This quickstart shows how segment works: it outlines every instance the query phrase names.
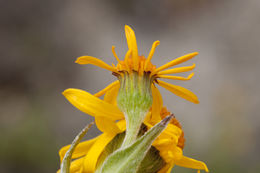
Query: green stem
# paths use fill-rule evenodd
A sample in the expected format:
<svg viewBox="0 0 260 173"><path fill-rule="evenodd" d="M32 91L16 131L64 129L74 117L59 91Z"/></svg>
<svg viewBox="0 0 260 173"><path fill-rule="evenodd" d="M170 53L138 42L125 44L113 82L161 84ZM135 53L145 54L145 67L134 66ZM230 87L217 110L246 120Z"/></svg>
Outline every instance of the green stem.
<svg viewBox="0 0 260 173"><path fill-rule="evenodd" d="M129 74L128 72L123 72L121 73L123 74L118 76L120 83L120 88L117 99L118 105L120 109L124 114L126 121L127 126L126 131L126 136L122 146L124 147L127 146L135 141L141 125L149 108L151 107L152 103L151 83L150 73L144 73L143 75L139 75L138 72L133 71Z"/></svg>
<svg viewBox="0 0 260 173"><path fill-rule="evenodd" d="M133 115L129 114L125 116L127 118L126 123L127 121L126 127L127 125L126 135L124 141L122 145L122 147L125 147L133 143L136 139L140 129L140 127L142 123L146 113L140 112ZM137 114L141 114L142 115L137 115Z"/></svg>

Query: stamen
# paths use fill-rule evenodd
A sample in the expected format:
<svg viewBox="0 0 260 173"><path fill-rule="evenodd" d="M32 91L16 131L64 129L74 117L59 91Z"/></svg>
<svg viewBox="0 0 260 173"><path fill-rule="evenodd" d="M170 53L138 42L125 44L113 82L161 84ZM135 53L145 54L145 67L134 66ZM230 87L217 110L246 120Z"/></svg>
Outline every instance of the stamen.
<svg viewBox="0 0 260 173"><path fill-rule="evenodd" d="M173 60L173 61L170 62L156 69L153 73L154 74L158 72L173 66L177 65L190 59L199 54L197 53L199 52L196 52L192 53L185 55Z"/></svg>
<svg viewBox="0 0 260 173"><path fill-rule="evenodd" d="M187 77L174 76L162 75L158 75L159 78L162 78L176 80L190 80L194 75L194 73L192 73Z"/></svg>
<svg viewBox="0 0 260 173"><path fill-rule="evenodd" d="M194 63L192 66L179 67L177 68L166 70L158 72L157 74L160 75L168 74L179 73L185 72L193 70L196 66Z"/></svg>
<svg viewBox="0 0 260 173"><path fill-rule="evenodd" d="M117 85L119 85L119 81L118 80L112 83L102 90L95 94L94 95L94 96L99 97L101 97L103 95L109 90Z"/></svg>
<svg viewBox="0 0 260 173"><path fill-rule="evenodd" d="M144 70L147 70L147 66L148 64L151 60L154 54L155 50L155 49L159 44L160 46L160 40L159 42L158 40L154 42L152 46L151 50L148 56L146 61L145 62Z"/></svg>
<svg viewBox="0 0 260 173"><path fill-rule="evenodd" d="M120 62L120 60L117 55L115 51L115 46L112 46L112 52L114 56L118 62L119 64Z"/></svg>

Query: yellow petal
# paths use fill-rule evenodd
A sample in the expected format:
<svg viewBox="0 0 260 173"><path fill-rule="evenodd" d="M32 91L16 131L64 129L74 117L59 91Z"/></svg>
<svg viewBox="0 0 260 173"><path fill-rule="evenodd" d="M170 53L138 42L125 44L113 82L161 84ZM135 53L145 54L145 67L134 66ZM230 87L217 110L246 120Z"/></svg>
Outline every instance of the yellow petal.
<svg viewBox="0 0 260 173"><path fill-rule="evenodd" d="M192 73L187 77L174 76L162 75L158 75L159 78L162 78L176 80L190 80L194 75L194 73Z"/></svg>
<svg viewBox="0 0 260 173"><path fill-rule="evenodd" d="M103 133L103 134L99 136L97 140L86 156L83 163L83 170L81 171L88 173L92 173L94 172L96 167L97 161L100 155L106 146L116 135L116 134Z"/></svg>
<svg viewBox="0 0 260 173"><path fill-rule="evenodd" d="M120 84L118 80L112 83L102 90L95 94L93 94L95 95L93 96L100 97L105 94L108 90L110 90L115 87L120 86Z"/></svg>
<svg viewBox="0 0 260 173"><path fill-rule="evenodd" d="M119 64L120 62L120 61L115 51L115 46L112 46L112 52L114 56L118 62Z"/></svg>
<svg viewBox="0 0 260 173"><path fill-rule="evenodd" d="M110 133L120 133L120 130L117 125L115 121L109 119L104 117L95 117L95 121L98 129L103 132Z"/></svg>
<svg viewBox="0 0 260 173"><path fill-rule="evenodd" d="M125 60L124 60L126 68L127 71L130 72L130 68L128 64L128 59L129 59L132 52L132 51L133 50L129 49L126 54L125 56Z"/></svg>
<svg viewBox="0 0 260 173"><path fill-rule="evenodd" d="M152 46L151 50L148 56L146 61L145 62L144 70L148 69L147 68L148 63L150 62L154 54L155 50L155 49L159 44L160 46L160 40L159 42L158 40L154 42Z"/></svg>
<svg viewBox="0 0 260 173"><path fill-rule="evenodd" d="M158 72L173 66L177 65L186 61L192 58L197 55L198 55L198 52L193 52L195 53L192 53L185 55L173 60L170 62L169 62L166 64L158 68L154 71L154 74Z"/></svg>
<svg viewBox="0 0 260 173"><path fill-rule="evenodd" d="M178 127L177 126L172 124L168 124L166 128L162 134L163 136L164 132L170 139L170 136L175 136L177 140L177 142L182 133L182 130Z"/></svg>
<svg viewBox="0 0 260 173"><path fill-rule="evenodd" d="M183 88L183 87L167 83L163 81L158 80L158 84L166 89L170 91L176 95L185 99L191 102L198 104L199 102L197 96L193 93L187 89Z"/></svg>
<svg viewBox="0 0 260 173"><path fill-rule="evenodd" d="M194 159L183 156L181 159L177 160L175 160L175 164L182 167L190 168L194 169L205 170L206 172L210 172L209 171L206 165L206 164L200 161L198 161Z"/></svg>
<svg viewBox="0 0 260 173"><path fill-rule="evenodd" d="M153 85L152 86L152 96L153 98L152 109L151 122L156 124L157 123L161 120L160 114L162 106L163 106L163 102L162 97L159 90Z"/></svg>
<svg viewBox="0 0 260 173"><path fill-rule="evenodd" d="M82 166L82 165L84 158L80 158L80 159L75 160L71 162L70 169L70 173L75 173L79 171ZM57 173L60 173L60 170L58 170Z"/></svg>
<svg viewBox="0 0 260 173"><path fill-rule="evenodd" d="M122 132L124 132L126 129L126 121L125 120L121 120L117 122L117 125L121 131Z"/></svg>
<svg viewBox="0 0 260 173"><path fill-rule="evenodd" d="M104 97L104 101L106 101L108 103L115 105L117 105L117 97L120 86L120 85L119 81L118 84L114 85L111 89L107 91Z"/></svg>
<svg viewBox="0 0 260 173"><path fill-rule="evenodd" d="M177 68L167 70L161 71L160 71L156 74L161 75L169 74L180 73L185 72L193 70L196 66L194 63L192 66L179 67Z"/></svg>
<svg viewBox="0 0 260 173"><path fill-rule="evenodd" d="M86 154L95 142L96 142L97 138L96 136L96 138L86 141L79 143L75 149L72 155L72 159L78 158L83 156L86 155ZM65 155L65 154L69 149L71 145L67 145L67 146L62 147L59 152L60 160L61 161L62 161Z"/></svg>
<svg viewBox="0 0 260 173"><path fill-rule="evenodd" d="M76 58L78 59L74 62L82 65L90 64L106 69L113 72L116 72L116 69L111 66L107 64L101 60L97 58L90 56L82 56L78 58Z"/></svg>
<svg viewBox="0 0 260 173"><path fill-rule="evenodd" d="M116 120L124 118L123 114L122 113L119 109L119 108L102 100L87 92L79 89L68 89L63 92L63 95L67 98L70 103L83 112L95 117L104 117L108 118L112 120Z"/></svg>
<svg viewBox="0 0 260 173"><path fill-rule="evenodd" d="M137 45L136 38L134 31L127 25L125 25L125 33L128 45L129 50L132 50L133 59L134 69L135 70L137 71L138 69L139 60L138 53L138 49Z"/></svg>

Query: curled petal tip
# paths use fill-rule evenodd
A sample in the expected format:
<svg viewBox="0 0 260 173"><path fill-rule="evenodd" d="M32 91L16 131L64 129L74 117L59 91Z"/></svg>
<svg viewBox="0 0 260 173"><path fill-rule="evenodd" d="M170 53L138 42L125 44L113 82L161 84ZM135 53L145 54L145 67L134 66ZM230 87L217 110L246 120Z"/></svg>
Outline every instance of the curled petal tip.
<svg viewBox="0 0 260 173"><path fill-rule="evenodd" d="M78 61L79 58L78 58L73 62L75 63L79 63L79 59Z"/></svg>
<svg viewBox="0 0 260 173"><path fill-rule="evenodd" d="M74 91L78 89L73 88L69 88L65 90L62 92L62 95L66 96L65 97L72 93Z"/></svg>
<svg viewBox="0 0 260 173"><path fill-rule="evenodd" d="M197 100L193 102L196 104L199 104L200 102L201 101Z"/></svg>
<svg viewBox="0 0 260 173"><path fill-rule="evenodd" d="M83 59L84 56L80 56L82 57L78 57L74 62L78 64L82 64L82 60L84 60L84 57Z"/></svg>
<svg viewBox="0 0 260 173"><path fill-rule="evenodd" d="M192 72L187 78L187 79L191 79L194 75L194 72Z"/></svg>
<svg viewBox="0 0 260 173"><path fill-rule="evenodd" d="M125 29L129 29L130 27L130 26L126 24L125 27Z"/></svg>
<svg viewBox="0 0 260 173"><path fill-rule="evenodd" d="M160 41L158 40L156 41L155 42L156 47L157 46L160 45Z"/></svg>
<svg viewBox="0 0 260 173"><path fill-rule="evenodd" d="M63 91L62 94L63 95L65 96L68 92L69 89L67 89Z"/></svg>

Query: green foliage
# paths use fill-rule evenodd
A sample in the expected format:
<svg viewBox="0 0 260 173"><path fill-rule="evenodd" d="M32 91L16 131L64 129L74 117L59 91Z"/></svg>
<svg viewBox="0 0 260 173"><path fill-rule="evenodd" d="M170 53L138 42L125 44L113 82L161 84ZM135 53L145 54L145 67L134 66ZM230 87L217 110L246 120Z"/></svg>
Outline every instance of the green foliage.
<svg viewBox="0 0 260 173"><path fill-rule="evenodd" d="M72 154L74 151L76 147L80 142L81 140L85 135L93 124L92 122L91 124L90 124L83 128L83 130L76 136L71 145L69 149L66 153L62 161L61 166L61 173L70 173L70 167Z"/></svg>
<svg viewBox="0 0 260 173"><path fill-rule="evenodd" d="M172 117L170 116L168 117L167 117L159 123L152 128L146 133L132 144L126 147L124 147L116 151L107 158L104 163L101 169L101 173L115 173L113 172L122 173L131 173L138 172L139 167L143 170L146 170L145 167L140 166L150 148L151 148L152 143L156 138L164 129L165 128ZM148 158L145 162L146 165L149 165L147 162L152 161ZM150 164L154 163L150 162Z"/></svg>

